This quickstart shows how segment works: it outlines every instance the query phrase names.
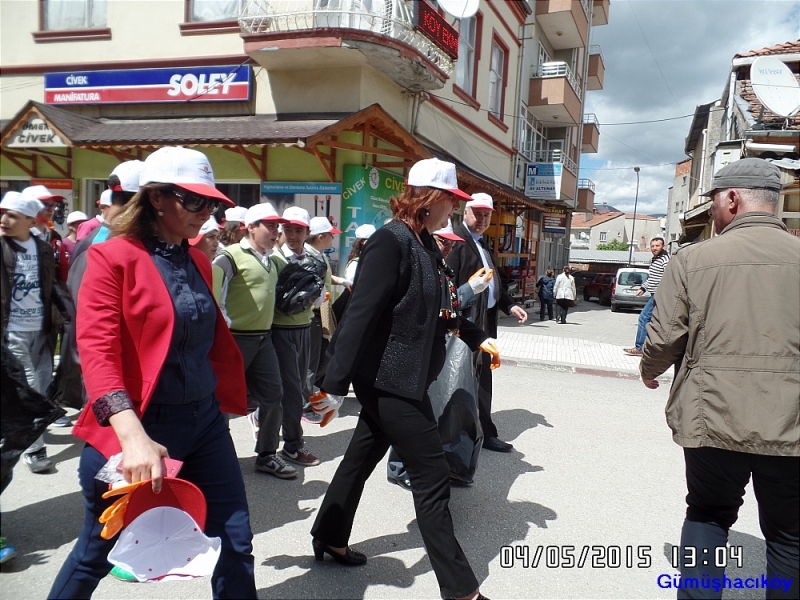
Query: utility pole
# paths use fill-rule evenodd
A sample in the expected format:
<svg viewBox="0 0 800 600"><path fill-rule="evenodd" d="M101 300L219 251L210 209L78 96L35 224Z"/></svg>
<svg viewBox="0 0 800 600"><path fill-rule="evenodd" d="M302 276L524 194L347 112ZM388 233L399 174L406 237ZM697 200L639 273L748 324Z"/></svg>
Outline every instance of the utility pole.
<svg viewBox="0 0 800 600"><path fill-rule="evenodd" d="M629 247L629 258L628 267L632 266L632 261L633 245L635 242L635 229L637 210L638 201L639 181L639 176L640 168L637 166L633 168L636 175L636 182L635 201L634 208L632 229L631 234L631 243Z"/></svg>

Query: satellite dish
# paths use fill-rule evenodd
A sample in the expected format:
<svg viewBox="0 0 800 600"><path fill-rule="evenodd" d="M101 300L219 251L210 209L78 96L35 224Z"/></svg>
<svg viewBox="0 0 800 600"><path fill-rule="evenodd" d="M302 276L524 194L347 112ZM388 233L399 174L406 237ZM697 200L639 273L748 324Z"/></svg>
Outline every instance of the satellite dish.
<svg viewBox="0 0 800 600"><path fill-rule="evenodd" d="M476 14L479 7L479 0L439 0L438 5L445 11L452 16L458 19L465 19L473 16Z"/></svg>
<svg viewBox="0 0 800 600"><path fill-rule="evenodd" d="M755 58L750 69L750 77L754 93L764 106L777 115L784 117L791 117L800 110L800 86L790 68L780 60L773 56Z"/></svg>

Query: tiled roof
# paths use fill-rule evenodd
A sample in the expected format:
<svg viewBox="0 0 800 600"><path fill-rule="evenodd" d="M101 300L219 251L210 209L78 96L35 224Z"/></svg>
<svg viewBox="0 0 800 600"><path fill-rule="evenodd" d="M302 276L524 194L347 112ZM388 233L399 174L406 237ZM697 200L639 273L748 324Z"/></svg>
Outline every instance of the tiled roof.
<svg viewBox="0 0 800 600"><path fill-rule="evenodd" d="M800 40L797 40L759 49L736 54L733 58L741 58L763 56L787 54L797 53L800 52Z"/></svg>
<svg viewBox="0 0 800 600"><path fill-rule="evenodd" d="M800 117L795 116L790 118L775 114L763 105L753 90L751 81L748 79L744 79L737 82L738 86L738 94L749 106L748 113L749 111L754 121L760 120L766 129L779 129L783 128L784 122L788 121L788 125L785 129L794 130L800 130ZM800 84L800 74L795 74L795 77ZM762 106L764 108L763 115L761 115Z"/></svg>
<svg viewBox="0 0 800 600"><path fill-rule="evenodd" d="M620 212L615 212L611 213L596 214L578 213L573 213L571 224L572 229L588 229L621 216L624 214Z"/></svg>

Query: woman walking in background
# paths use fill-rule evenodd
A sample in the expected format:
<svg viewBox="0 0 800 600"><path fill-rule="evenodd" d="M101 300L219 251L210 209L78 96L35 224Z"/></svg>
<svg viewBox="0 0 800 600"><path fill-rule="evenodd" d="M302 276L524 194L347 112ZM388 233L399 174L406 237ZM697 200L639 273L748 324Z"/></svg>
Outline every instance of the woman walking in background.
<svg viewBox="0 0 800 600"><path fill-rule="evenodd" d="M573 306L577 297L576 286L574 277L572 277L570 267L567 265L563 267L563 273L558 276L555 281L554 290L555 299L559 307L558 322L561 324L566 324L566 318L569 308Z"/></svg>
<svg viewBox="0 0 800 600"><path fill-rule="evenodd" d="M553 311L554 289L555 282L553 269L547 269L545 276L540 278L536 285L540 302L540 321L545 320L545 308L547 309L548 319L553 321Z"/></svg>

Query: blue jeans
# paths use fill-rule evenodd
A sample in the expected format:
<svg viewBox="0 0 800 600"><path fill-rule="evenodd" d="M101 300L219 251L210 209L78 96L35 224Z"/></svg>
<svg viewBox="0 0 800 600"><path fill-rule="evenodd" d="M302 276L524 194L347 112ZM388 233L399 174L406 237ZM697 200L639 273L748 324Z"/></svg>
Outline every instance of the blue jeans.
<svg viewBox="0 0 800 600"><path fill-rule="evenodd" d="M256 598L251 528L243 479L227 424L215 396L211 395L202 401L185 405L149 405L142 419L143 428L153 440L167 447L170 457L184 461L179 477L198 485L207 501L206 536L221 538L222 550L211 580L213 598ZM76 544L61 569L47 598L89 598L112 567L107 558L117 539L105 540L100 537L101 525L97 518L116 498L102 499L102 494L108 490L108 485L93 478L107 460L95 447L86 444L81 455L78 473L85 504L85 520Z"/></svg>
<svg viewBox="0 0 800 600"><path fill-rule="evenodd" d="M652 294L648 301L643 308L639 316L637 333L635 343L635 349L642 350L646 337L646 327L652 317L654 306L654 297Z"/></svg>

